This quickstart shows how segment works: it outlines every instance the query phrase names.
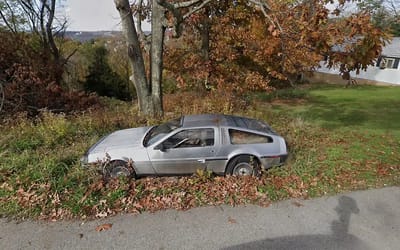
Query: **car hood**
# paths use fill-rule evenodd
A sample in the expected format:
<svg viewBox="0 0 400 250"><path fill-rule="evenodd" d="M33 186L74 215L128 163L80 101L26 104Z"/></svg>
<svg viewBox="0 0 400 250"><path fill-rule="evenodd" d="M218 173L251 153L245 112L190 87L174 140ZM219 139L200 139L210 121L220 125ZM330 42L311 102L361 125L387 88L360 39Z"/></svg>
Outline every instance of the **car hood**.
<svg viewBox="0 0 400 250"><path fill-rule="evenodd" d="M104 137L89 149L88 153L100 153L109 151L113 149L124 148L139 148L143 147L142 143L142 139L145 134L151 127L141 127L135 128L127 129L116 131Z"/></svg>

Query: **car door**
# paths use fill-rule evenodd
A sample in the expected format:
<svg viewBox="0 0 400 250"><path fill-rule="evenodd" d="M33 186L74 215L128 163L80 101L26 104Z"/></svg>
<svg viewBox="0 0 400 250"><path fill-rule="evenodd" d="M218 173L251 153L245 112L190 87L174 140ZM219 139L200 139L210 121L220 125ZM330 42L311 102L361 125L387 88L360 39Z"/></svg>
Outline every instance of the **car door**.
<svg viewBox="0 0 400 250"><path fill-rule="evenodd" d="M207 168L208 160L209 159L215 156L215 128L197 128L195 129L184 129L172 135L154 147L148 149L148 155L157 174L190 174L195 172L199 169L205 170Z"/></svg>

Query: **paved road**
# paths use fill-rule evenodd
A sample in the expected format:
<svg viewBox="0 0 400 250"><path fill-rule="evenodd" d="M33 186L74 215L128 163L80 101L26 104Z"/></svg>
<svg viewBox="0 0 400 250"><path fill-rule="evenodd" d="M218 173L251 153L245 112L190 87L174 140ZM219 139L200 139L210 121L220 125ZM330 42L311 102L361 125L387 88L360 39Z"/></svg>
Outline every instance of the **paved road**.
<svg viewBox="0 0 400 250"><path fill-rule="evenodd" d="M185 212L170 210L152 214L148 213L137 215L122 215L105 219L87 222L78 221L72 222L26 222L18 223L0 219L0 249L364 249L400 249L400 187L390 187L382 189L356 192L310 200L290 200L274 204L267 208L255 206L227 207L229 206L197 208ZM94 228L105 223L112 223L112 228L98 233Z"/></svg>

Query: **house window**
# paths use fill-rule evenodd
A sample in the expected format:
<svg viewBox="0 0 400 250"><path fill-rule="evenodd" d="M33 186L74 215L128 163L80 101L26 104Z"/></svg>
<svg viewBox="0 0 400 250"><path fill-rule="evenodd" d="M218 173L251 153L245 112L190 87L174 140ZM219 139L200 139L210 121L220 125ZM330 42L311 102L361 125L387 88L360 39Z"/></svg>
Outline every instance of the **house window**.
<svg viewBox="0 0 400 250"><path fill-rule="evenodd" d="M382 69L388 68L389 69L397 69L399 64L399 61L400 59L396 58L393 58L383 57L379 60L378 61L378 66Z"/></svg>
<svg viewBox="0 0 400 250"><path fill-rule="evenodd" d="M394 63L394 59L390 58L387 58L386 61L386 67L389 68L393 68Z"/></svg>

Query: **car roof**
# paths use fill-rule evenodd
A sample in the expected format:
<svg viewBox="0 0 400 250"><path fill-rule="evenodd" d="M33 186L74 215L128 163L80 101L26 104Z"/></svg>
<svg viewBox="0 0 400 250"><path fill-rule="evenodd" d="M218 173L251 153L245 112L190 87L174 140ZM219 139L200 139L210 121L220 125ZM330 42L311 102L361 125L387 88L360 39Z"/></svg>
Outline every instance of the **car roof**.
<svg viewBox="0 0 400 250"><path fill-rule="evenodd" d="M270 127L269 125L261 121L255 119L237 116L232 115L216 114L199 114L197 115L187 115L182 117L182 127L186 128L193 127L215 126L220 127L227 127L248 129L263 132L276 134Z"/></svg>

